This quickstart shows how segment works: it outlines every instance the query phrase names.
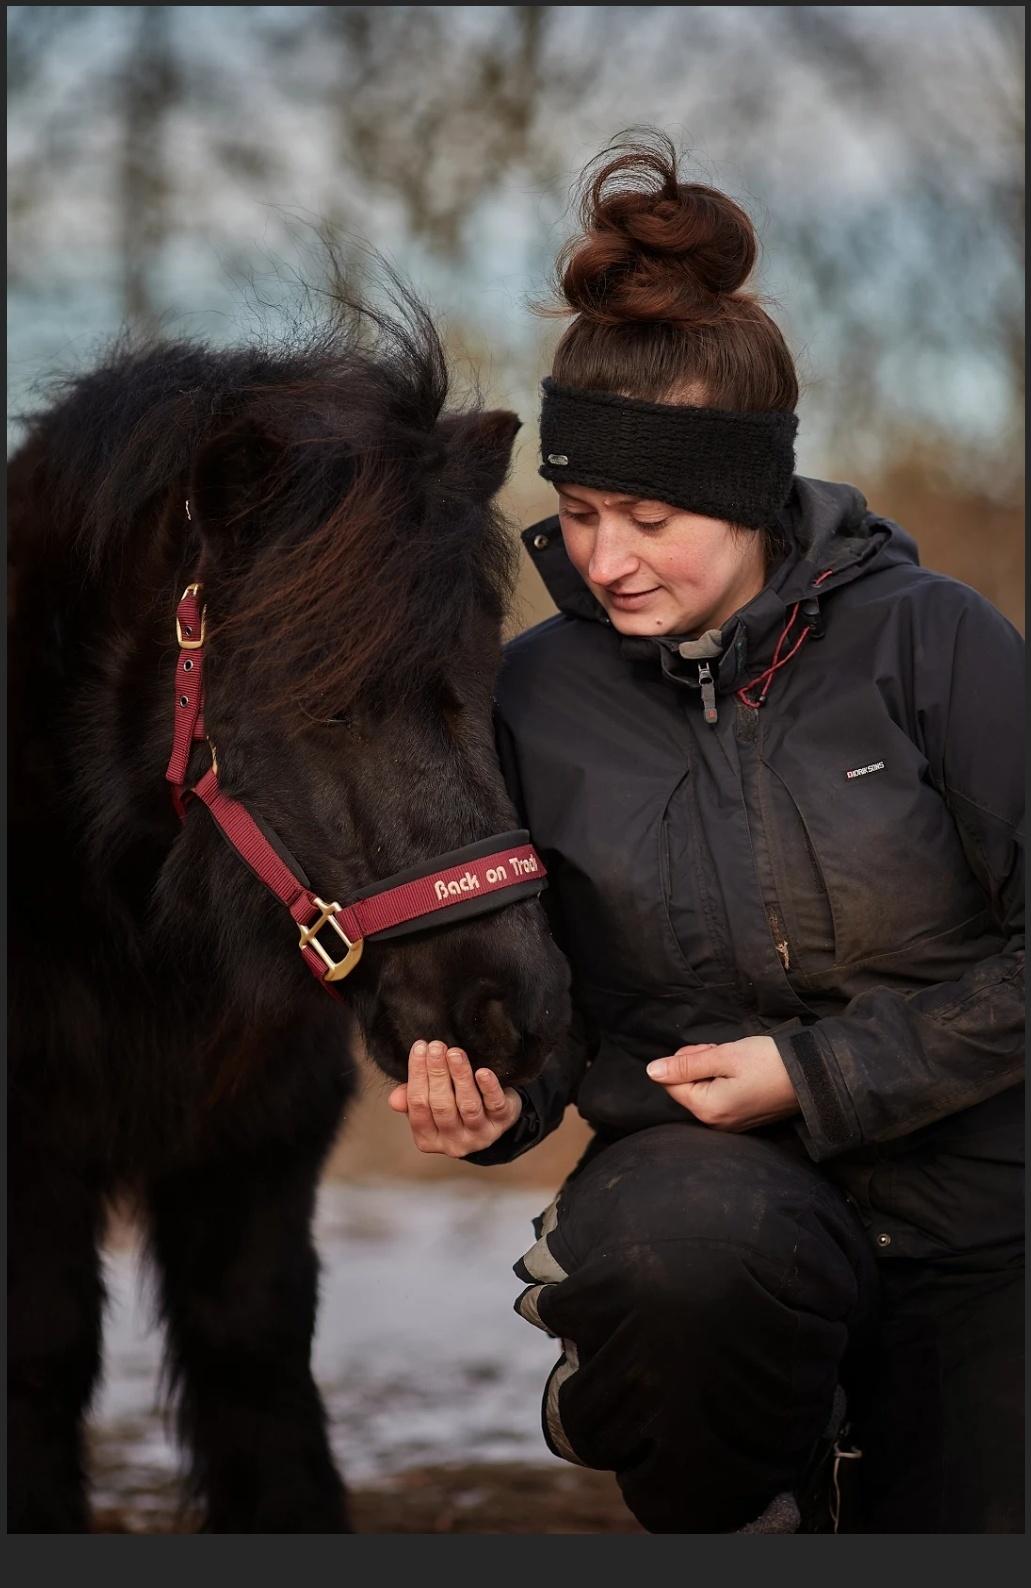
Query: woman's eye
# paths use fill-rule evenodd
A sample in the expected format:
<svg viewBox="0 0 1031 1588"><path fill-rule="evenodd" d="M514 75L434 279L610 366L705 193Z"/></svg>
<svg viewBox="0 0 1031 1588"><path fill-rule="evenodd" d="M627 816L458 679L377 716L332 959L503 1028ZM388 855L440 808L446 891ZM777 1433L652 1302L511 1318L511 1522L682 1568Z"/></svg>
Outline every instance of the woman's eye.
<svg viewBox="0 0 1031 1588"><path fill-rule="evenodd" d="M635 526L644 530L654 530L662 528L668 522L667 518L650 520L644 520L634 519Z"/></svg>
<svg viewBox="0 0 1031 1588"><path fill-rule="evenodd" d="M576 522L587 522L594 515L587 513L576 513L567 508L560 509L560 516Z"/></svg>

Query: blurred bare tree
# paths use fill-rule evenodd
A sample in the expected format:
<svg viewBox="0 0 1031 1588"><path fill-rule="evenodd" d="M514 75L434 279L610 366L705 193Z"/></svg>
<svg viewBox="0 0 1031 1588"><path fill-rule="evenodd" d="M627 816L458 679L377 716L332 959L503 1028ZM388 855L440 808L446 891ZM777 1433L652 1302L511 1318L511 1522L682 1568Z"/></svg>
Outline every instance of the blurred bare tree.
<svg viewBox="0 0 1031 1588"><path fill-rule="evenodd" d="M150 327L156 318L151 263L160 258L167 240L169 183L167 139L169 110L182 95L177 56L172 44L166 7L133 6L131 43L118 81L121 129L118 152L120 247L123 275L122 294L126 319L135 325Z"/></svg>
<svg viewBox="0 0 1031 1588"><path fill-rule="evenodd" d="M591 64L548 51L550 7L455 8L398 6L317 7L308 28L296 29L288 16L265 24L265 40L283 65L282 84L287 93L307 99L314 91L326 97L332 153L342 164L361 172L368 186L401 201L410 231L447 259L461 260L469 244L469 229L480 203L512 169L526 168L541 185L558 181L561 167L554 147L535 136L541 107L563 95L586 92ZM486 26L463 27L455 14L458 9L494 11ZM351 225L355 214L340 211L328 217ZM609 29L603 22L599 47Z"/></svg>
<svg viewBox="0 0 1031 1588"><path fill-rule="evenodd" d="M891 425L913 432L906 419L907 382L901 378L905 360L972 352L996 370L1008 387L1002 452L1017 466L1024 386L1023 259L1024 193L1023 8L987 6L952 8L951 61L962 60L965 68L926 75L897 47L848 7L772 7L785 53L809 65L846 118L888 130L896 158L881 171L880 192L854 213L839 214L833 226L814 208L785 209L778 222L791 259L807 261L812 312L836 322L836 341L856 380L855 402L841 407L838 441L845 450L848 427L881 404ZM962 446L956 473L982 472ZM1019 474L1011 469L995 489L1019 490ZM897 264L915 250L909 232L920 238L918 255L904 271Z"/></svg>
<svg viewBox="0 0 1031 1588"><path fill-rule="evenodd" d="M188 13L211 8L148 6L96 7L8 7L8 84L10 120L19 135L9 163L9 283L30 299L53 275L90 268L76 253L76 223L87 246L103 231L102 255L115 259L121 320L144 331L181 309L163 282L171 247L181 237L232 243L210 206L213 194L249 182L254 197L286 176L270 145L252 132L246 68L213 58L196 42ZM203 190L199 193L184 172L179 153L184 131L202 143ZM73 193L82 216L77 223L62 203L64 184ZM242 21L256 8L236 7Z"/></svg>
<svg viewBox="0 0 1031 1588"><path fill-rule="evenodd" d="M527 297L539 292L577 168L621 127L650 122L674 131L699 175L736 191L759 220L787 328L809 381L808 408L836 465L866 471L913 459L1001 502L1019 495L1023 388L1023 7L930 7L176 6L172 7L9 7L9 84L13 128L9 233L12 287L28 296L55 271L55 243L75 249L70 210L55 214L70 183L118 262L120 313L138 325L187 311L169 261L186 242L243 266L297 205L330 225L446 269L473 321L479 253L505 205L521 240L513 263ZM490 329L495 364L526 360L527 336L501 324Z"/></svg>

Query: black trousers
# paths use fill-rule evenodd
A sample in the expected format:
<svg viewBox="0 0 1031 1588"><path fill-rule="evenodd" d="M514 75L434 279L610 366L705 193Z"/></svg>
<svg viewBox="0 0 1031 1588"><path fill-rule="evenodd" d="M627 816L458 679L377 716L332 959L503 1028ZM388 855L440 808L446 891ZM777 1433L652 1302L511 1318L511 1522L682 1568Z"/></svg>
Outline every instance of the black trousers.
<svg viewBox="0 0 1031 1588"><path fill-rule="evenodd" d="M946 1263L878 1262L856 1211L817 1167L763 1137L676 1124L645 1129L606 1146L596 1142L537 1224L539 1240L515 1267L527 1284L516 1309L560 1340L563 1352L545 1388L543 1422L549 1447L567 1460L615 1472L628 1507L653 1532L733 1532L755 1521L778 1494L798 1492L842 1384L848 1398L853 1442L864 1454L850 1469L855 1532L1022 1532L1022 1278L986 1259Z"/></svg>

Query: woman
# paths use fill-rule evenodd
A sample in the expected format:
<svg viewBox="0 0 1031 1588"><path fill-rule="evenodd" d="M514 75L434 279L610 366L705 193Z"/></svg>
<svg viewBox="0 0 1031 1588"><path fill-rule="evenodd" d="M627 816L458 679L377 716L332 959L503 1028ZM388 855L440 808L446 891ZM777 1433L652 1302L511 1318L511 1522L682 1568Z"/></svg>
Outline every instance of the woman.
<svg viewBox="0 0 1031 1588"><path fill-rule="evenodd" d="M846 1447L841 1408L847 1398L863 1531L1021 1532L1022 1057L1021 640L974 590L919 567L913 542L851 488L794 476L796 374L779 329L744 286L757 252L750 220L726 195L679 181L673 148L662 140L611 159L585 187L582 236L564 250L561 281L572 318L543 391L541 472L558 490L558 513L523 537L560 613L510 644L496 695L500 752L513 797L549 867L553 929L571 964L577 1026L535 1084L502 1090L484 1055L419 1041L390 1106L407 1113L417 1146L483 1163L506 1162L543 1139L573 1100L596 1134L522 1259L520 1313L563 1341L545 1396L545 1435L558 1455L616 1473L628 1506L651 1532L816 1530L821 1453Z"/></svg>

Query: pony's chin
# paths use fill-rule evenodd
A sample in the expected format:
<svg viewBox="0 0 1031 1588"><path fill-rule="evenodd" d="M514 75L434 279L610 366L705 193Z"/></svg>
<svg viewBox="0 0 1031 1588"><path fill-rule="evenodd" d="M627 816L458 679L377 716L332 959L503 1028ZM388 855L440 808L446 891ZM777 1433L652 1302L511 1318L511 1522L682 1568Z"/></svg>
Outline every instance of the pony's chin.
<svg viewBox="0 0 1031 1588"><path fill-rule="evenodd" d="M367 1059L387 1078L396 1082L406 1082L408 1077L408 1061L411 1044L421 1036L428 1040L434 1040L433 1033L414 1030L408 1044L404 1042L396 1023L373 1004L366 1008L355 1008L360 1034L361 1046Z"/></svg>
<svg viewBox="0 0 1031 1588"><path fill-rule="evenodd" d="M408 1049L402 1053L396 1049L386 1050L380 1045L373 1044L367 1038L364 1045L366 1055L373 1065L389 1079L396 1082L406 1082L408 1077Z"/></svg>
<svg viewBox="0 0 1031 1588"><path fill-rule="evenodd" d="M404 1042L392 1032L383 1029L385 1022L375 1022L379 1029L363 1029L363 1043L366 1056L389 1080L407 1082L410 1047L415 1040L441 1041L466 1051L474 1068L482 1066L492 1068L506 1086L534 1078L541 1066L541 1044L532 1037L520 1042L516 1037L502 1056L495 1052L489 1056L481 1049L471 1047L455 1038L442 1022L438 1022L440 1029L414 1030L409 1042Z"/></svg>

